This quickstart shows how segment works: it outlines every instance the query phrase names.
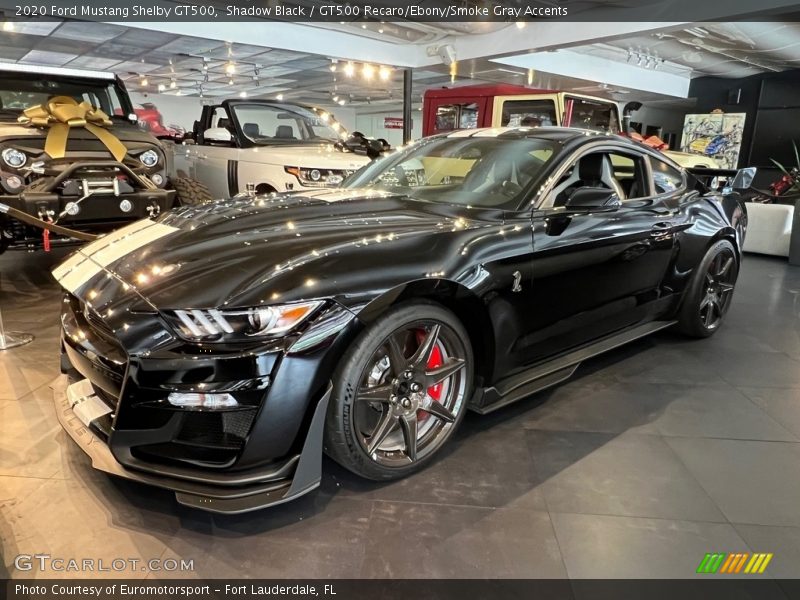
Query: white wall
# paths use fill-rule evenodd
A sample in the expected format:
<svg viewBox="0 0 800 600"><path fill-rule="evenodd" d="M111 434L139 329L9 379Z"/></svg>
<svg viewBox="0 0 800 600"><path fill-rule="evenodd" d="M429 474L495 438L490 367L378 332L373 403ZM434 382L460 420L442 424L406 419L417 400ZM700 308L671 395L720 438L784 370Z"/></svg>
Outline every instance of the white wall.
<svg viewBox="0 0 800 600"><path fill-rule="evenodd" d="M389 117L402 118L402 111L390 111L386 112L363 114L356 114L356 129L368 137L385 139L393 146L398 146L403 143L402 134L402 129L386 129L384 126L384 118ZM412 141L422 137L422 112L418 110L414 110L412 114Z"/></svg>

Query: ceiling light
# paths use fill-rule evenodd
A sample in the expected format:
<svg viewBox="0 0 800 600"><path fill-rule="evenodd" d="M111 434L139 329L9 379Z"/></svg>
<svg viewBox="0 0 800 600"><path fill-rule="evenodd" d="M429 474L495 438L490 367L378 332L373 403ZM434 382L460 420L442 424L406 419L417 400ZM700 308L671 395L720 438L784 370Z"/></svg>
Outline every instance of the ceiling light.
<svg viewBox="0 0 800 600"><path fill-rule="evenodd" d="M149 84L147 77L143 76L141 76L140 82L140 86L143 87L147 87Z"/></svg>
<svg viewBox="0 0 800 600"><path fill-rule="evenodd" d="M169 86L171 89L175 89L177 87L177 83L176 83L175 79L172 79Z"/></svg>
<svg viewBox="0 0 800 600"><path fill-rule="evenodd" d="M517 21L516 24L517 29L521 29L525 28L526 24L526 22L522 21Z"/></svg>
<svg viewBox="0 0 800 600"><path fill-rule="evenodd" d="M378 31L381 35L382 34L384 33L384 29L383 28L379 28Z"/></svg>
<svg viewBox="0 0 800 600"><path fill-rule="evenodd" d="M166 89L166 85L162 83L160 84L158 84L158 91L160 92L164 92Z"/></svg>
<svg viewBox="0 0 800 600"><path fill-rule="evenodd" d="M379 69L379 76L382 81L387 81L391 78L392 71L389 67L381 66Z"/></svg>
<svg viewBox="0 0 800 600"><path fill-rule="evenodd" d="M207 71L208 69L208 58L204 57L202 58L203 62L202 69L203 71Z"/></svg>
<svg viewBox="0 0 800 600"><path fill-rule="evenodd" d="M343 106L344 104L345 106L346 100L344 99L340 99L339 101L338 99L338 104Z"/></svg>
<svg viewBox="0 0 800 600"><path fill-rule="evenodd" d="M345 66L344 68L344 72L347 77L351 77L354 75L355 69L355 68L352 62L348 62Z"/></svg>
<svg viewBox="0 0 800 600"><path fill-rule="evenodd" d="M373 66L369 63L365 63L362 68L362 76L368 80L372 79L375 70Z"/></svg>
<svg viewBox="0 0 800 600"><path fill-rule="evenodd" d="M233 78L230 78L228 82L229 85L233 85L234 83L234 82Z"/></svg>
<svg viewBox="0 0 800 600"><path fill-rule="evenodd" d="M339 99L339 97L337 96L333 96L333 99L332 97L333 102L337 103Z"/></svg>
<svg viewBox="0 0 800 600"><path fill-rule="evenodd" d="M241 91L239 95L240 97L245 98L246 98L248 94L247 93L246 91Z"/></svg>
<svg viewBox="0 0 800 600"><path fill-rule="evenodd" d="M284 95L282 94L278 94L277 93L276 98L278 101L282 101L284 97Z"/></svg>
<svg viewBox="0 0 800 600"><path fill-rule="evenodd" d="M231 75L235 74L236 70L236 64L231 61L230 61L226 64L225 69L225 73L230 76Z"/></svg>
<svg viewBox="0 0 800 600"><path fill-rule="evenodd" d="M4 21L6 22L3 22L2 30L7 32L14 31L14 23L9 21Z"/></svg>
<svg viewBox="0 0 800 600"><path fill-rule="evenodd" d="M330 64L329 68L331 72L335 72L337 69L337 65L338 61L336 59L332 59L331 66Z"/></svg>

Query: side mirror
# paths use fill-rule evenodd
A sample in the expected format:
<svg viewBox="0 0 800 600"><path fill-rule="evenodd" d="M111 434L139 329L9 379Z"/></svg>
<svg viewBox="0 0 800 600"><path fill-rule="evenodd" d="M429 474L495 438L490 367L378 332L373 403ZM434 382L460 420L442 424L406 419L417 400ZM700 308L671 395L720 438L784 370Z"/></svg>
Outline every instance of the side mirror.
<svg viewBox="0 0 800 600"><path fill-rule="evenodd" d="M607 188L597 187L582 187L573 191L570 195L565 205L568 208L584 208L610 210L618 209L621 205L621 201L616 192Z"/></svg>
<svg viewBox="0 0 800 600"><path fill-rule="evenodd" d="M233 141L233 137L231 133L228 129L220 127L206 129L203 135L204 142L213 142L230 143Z"/></svg>
<svg viewBox="0 0 800 600"><path fill-rule="evenodd" d="M757 171L757 167L750 167L739 169L732 181L730 187L735 190L746 190L750 188L756 175Z"/></svg>

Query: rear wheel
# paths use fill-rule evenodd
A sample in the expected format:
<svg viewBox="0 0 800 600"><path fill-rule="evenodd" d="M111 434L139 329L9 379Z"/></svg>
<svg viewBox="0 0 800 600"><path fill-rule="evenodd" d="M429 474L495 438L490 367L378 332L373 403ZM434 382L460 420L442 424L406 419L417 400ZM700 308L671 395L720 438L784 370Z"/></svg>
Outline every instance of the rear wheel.
<svg viewBox="0 0 800 600"><path fill-rule="evenodd" d="M720 327L730 306L738 273L738 263L733 245L728 240L720 240L710 247L694 274L679 314L679 329L687 335L694 337L709 337Z"/></svg>
<svg viewBox="0 0 800 600"><path fill-rule="evenodd" d="M333 395L327 418L325 448L328 455L346 468L363 477L375 480L397 479L420 469L438 453L462 421L471 388L473 357L468 335L456 317L441 306L425 302L412 302L391 310L363 332L346 354L334 379Z"/></svg>
<svg viewBox="0 0 800 600"><path fill-rule="evenodd" d="M170 179L170 182L177 193L178 204L181 206L192 206L211 201L214 199L207 187L199 181L186 177L175 177Z"/></svg>

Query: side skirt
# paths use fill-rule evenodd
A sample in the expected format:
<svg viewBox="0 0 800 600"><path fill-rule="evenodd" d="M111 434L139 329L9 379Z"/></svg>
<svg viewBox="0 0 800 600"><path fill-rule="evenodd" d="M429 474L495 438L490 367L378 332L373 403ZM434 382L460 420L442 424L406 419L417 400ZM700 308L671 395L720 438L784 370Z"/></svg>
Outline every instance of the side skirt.
<svg viewBox="0 0 800 600"><path fill-rule="evenodd" d="M477 390L468 408L480 414L486 414L525 398L532 394L557 384L569 378L583 361L617 348L633 341L674 325L678 321L654 321L627 329L621 332L603 338L590 344L558 356L500 381L494 386Z"/></svg>

